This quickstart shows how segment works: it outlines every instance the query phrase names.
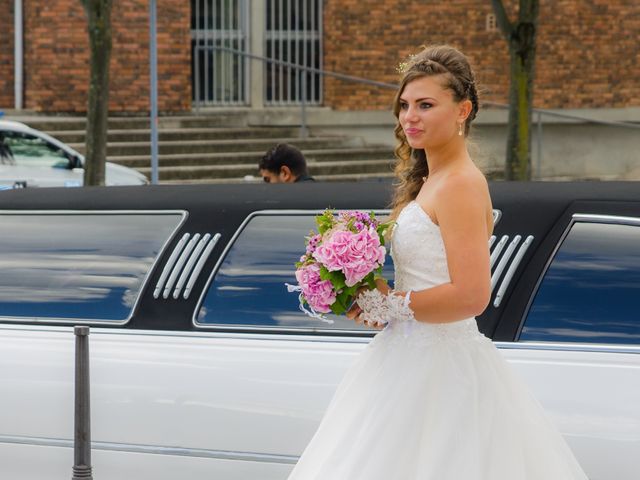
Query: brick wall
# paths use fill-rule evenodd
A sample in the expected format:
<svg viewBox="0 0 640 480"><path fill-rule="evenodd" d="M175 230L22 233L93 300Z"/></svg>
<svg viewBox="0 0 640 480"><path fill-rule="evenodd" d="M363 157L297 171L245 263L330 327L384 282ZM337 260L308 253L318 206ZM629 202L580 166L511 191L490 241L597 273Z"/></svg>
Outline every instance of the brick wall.
<svg viewBox="0 0 640 480"><path fill-rule="evenodd" d="M483 99L506 103L508 83L508 52L506 42L499 31L485 31L486 16L492 13L491 3L484 0L462 0L417 2L410 0L324 0L324 69L394 83L398 82L397 63L425 43L450 43L465 52L475 67ZM640 106L640 50L636 39L640 36L640 3L626 0L543 0L540 14L534 102L536 106L551 108L588 108ZM50 112L82 112L86 110L88 71L88 43L85 14L78 0L50 0L46 2L24 1L25 32L25 108ZM148 0L125 0L114 3L112 15L113 31L110 108L112 112L134 113L148 111L149 80L148 53ZM187 111L191 105L190 2L183 0L158 0L159 78L160 111ZM389 109L394 91L326 78L324 85L325 104L339 110ZM0 16L0 107L13 107L13 14ZM505 0L513 18L517 5L517 0ZM5 12L13 10L13 1L6 0L0 4Z"/></svg>
<svg viewBox="0 0 640 480"><path fill-rule="evenodd" d="M86 15L78 0L49 0L45 2L25 2L25 106L36 111L59 112L86 112L89 69L89 53ZM148 0L129 0L114 3L112 14L113 42L110 75L110 112L146 112L149 108L149 30ZM159 111L182 111L191 109L190 48L190 3L180 0L158 0L158 47Z"/></svg>
<svg viewBox="0 0 640 480"><path fill-rule="evenodd" d="M9 108L14 108L14 18L13 14L14 2L6 0L0 3L0 7L4 11L0 16L0 109Z"/></svg>
<svg viewBox="0 0 640 480"><path fill-rule="evenodd" d="M482 0L458 0L447 2L416 2L408 0L383 1L379 0L325 0L324 23L324 69L397 84L399 77L395 70L399 61L425 44L448 43L463 51L470 59L475 69L483 100L507 103L509 49L500 31L486 31L486 15L493 13L490 2ZM640 3L621 0L560 0L552 2L543 0L541 4L534 100L536 106L547 108L587 108L640 106L640 51L637 40L640 35ZM389 109L394 92L327 78L325 82L325 104L339 110ZM507 7L515 19L517 1L505 0Z"/></svg>

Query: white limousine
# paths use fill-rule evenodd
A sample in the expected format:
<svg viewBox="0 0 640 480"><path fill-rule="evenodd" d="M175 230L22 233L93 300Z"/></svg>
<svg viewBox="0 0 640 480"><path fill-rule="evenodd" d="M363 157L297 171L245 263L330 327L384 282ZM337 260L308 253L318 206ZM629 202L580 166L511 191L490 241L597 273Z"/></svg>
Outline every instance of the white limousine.
<svg viewBox="0 0 640 480"><path fill-rule="evenodd" d="M0 192L0 465L0 478L18 480L72 478L74 426L74 325L89 325L93 478L102 480L207 478L225 480L284 480L311 437L342 375L375 332L338 317L332 326L301 315L295 295L287 293L284 282L294 283L293 265L303 249L303 237L314 224L314 215L325 208L385 210L391 189L387 183L317 184L300 185L172 186L16 190ZM569 443L591 480L637 480L640 476L640 191L639 183L491 183L496 228L491 244L492 302L478 320L480 328L524 378ZM391 260L384 271L392 279Z"/></svg>

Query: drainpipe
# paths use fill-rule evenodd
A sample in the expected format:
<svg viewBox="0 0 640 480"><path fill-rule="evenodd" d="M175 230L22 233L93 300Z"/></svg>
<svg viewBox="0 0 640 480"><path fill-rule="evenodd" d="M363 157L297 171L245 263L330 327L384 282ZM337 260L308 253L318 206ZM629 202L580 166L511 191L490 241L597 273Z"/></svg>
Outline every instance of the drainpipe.
<svg viewBox="0 0 640 480"><path fill-rule="evenodd" d="M23 4L22 0L14 0L14 101L16 110L21 110L23 107Z"/></svg>

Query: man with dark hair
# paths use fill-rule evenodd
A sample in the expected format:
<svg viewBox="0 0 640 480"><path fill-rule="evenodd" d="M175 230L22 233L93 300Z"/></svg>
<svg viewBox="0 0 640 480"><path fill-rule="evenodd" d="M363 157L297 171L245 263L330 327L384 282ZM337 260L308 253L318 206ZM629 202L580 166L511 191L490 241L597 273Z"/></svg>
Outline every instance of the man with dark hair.
<svg viewBox="0 0 640 480"><path fill-rule="evenodd" d="M259 171L265 183L288 183L308 181L314 181L313 177L309 176L305 159L302 153L296 148L287 144L278 144L267 152L262 158L259 163Z"/></svg>

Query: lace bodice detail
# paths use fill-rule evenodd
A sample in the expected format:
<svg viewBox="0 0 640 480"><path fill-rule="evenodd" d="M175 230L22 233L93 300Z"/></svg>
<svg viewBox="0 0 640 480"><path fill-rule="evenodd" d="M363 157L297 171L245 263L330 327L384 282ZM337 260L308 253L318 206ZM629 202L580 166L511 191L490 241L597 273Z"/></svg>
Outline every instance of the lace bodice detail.
<svg viewBox="0 0 640 480"><path fill-rule="evenodd" d="M400 291L418 291L450 282L445 248L440 229L417 202L413 201L404 207L397 219L391 241L391 254L394 261L395 276L394 289ZM402 337L408 336L421 342L428 341L487 340L478 330L475 317L449 323L414 322L408 333L406 325L402 326Z"/></svg>
<svg viewBox="0 0 640 480"><path fill-rule="evenodd" d="M445 283L450 281L444 245L439 228L417 202L412 201L401 211L392 235L391 254L394 260L395 278L395 289L404 291L409 289L414 290L424 289Z"/></svg>

